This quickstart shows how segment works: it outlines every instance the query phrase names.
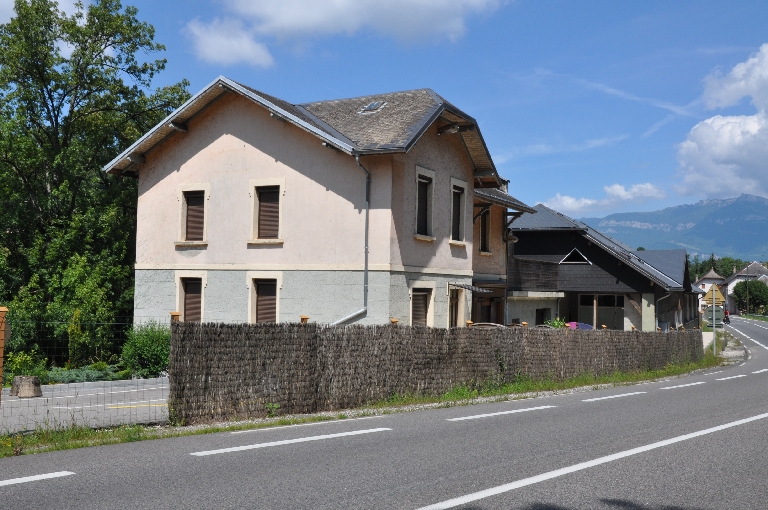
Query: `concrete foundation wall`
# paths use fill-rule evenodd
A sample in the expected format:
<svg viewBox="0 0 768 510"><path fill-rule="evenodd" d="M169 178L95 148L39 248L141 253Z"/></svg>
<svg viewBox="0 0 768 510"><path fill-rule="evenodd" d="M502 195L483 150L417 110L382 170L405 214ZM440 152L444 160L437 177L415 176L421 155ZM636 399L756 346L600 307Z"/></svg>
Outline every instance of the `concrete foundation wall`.
<svg viewBox="0 0 768 510"><path fill-rule="evenodd" d="M654 294L647 293L649 294L642 294L642 331L655 331L656 329L655 307Z"/></svg>
<svg viewBox="0 0 768 510"><path fill-rule="evenodd" d="M558 318L557 299L553 298L543 298L539 299L531 298L514 298L510 297L507 301L507 317L510 324L514 319L518 319L522 322L526 322L531 326L535 326L536 310L542 308L550 308L550 318Z"/></svg>
<svg viewBox="0 0 768 510"><path fill-rule="evenodd" d="M137 321L155 320L168 321L172 311L178 311L178 288L180 277L205 275L203 293L203 322L246 323L249 319L249 295L251 290L247 270L221 270L195 271L192 276L189 271L159 270L137 270L134 312ZM278 289L279 309L279 322L299 322L301 315L309 316L311 322L332 323L363 308L364 271L279 271L281 282ZM368 314L351 322L357 324L386 324L392 316L404 324L410 324L410 287L425 287L433 289L432 314L434 327L448 327L448 283L471 284L471 278L434 274L376 271L369 271ZM469 317L470 292L464 292L465 317Z"/></svg>

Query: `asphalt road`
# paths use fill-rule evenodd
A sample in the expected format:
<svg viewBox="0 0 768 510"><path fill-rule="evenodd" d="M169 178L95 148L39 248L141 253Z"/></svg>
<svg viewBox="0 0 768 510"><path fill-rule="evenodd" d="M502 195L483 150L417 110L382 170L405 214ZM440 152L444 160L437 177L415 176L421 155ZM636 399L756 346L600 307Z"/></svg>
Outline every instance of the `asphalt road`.
<svg viewBox="0 0 768 510"><path fill-rule="evenodd" d="M195 436L0 459L0 508L327 508L384 508L411 509L434 508L556 510L575 509L663 510L768 509L768 324L734 318L730 330L746 344L750 358L740 364L671 380L511 402L503 402L263 430Z"/></svg>

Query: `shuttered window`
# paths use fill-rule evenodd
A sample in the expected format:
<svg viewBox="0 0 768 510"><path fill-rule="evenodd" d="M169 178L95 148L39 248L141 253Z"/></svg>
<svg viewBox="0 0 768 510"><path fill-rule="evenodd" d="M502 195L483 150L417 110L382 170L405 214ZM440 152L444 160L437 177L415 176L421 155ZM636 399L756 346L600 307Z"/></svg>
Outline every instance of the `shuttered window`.
<svg viewBox="0 0 768 510"><path fill-rule="evenodd" d="M205 192L203 191L188 191L184 193L186 205L186 225L185 240L190 241L204 241Z"/></svg>
<svg viewBox="0 0 768 510"><path fill-rule="evenodd" d="M279 206L280 186L265 186L263 187L257 187L258 203L258 229L257 238L262 239L277 239L279 235Z"/></svg>
<svg viewBox="0 0 768 510"><path fill-rule="evenodd" d="M463 241L463 236L462 228L463 224L463 213L464 189L458 186L453 186L452 197L452 228L451 239L457 241Z"/></svg>
<svg viewBox="0 0 768 510"><path fill-rule="evenodd" d="M202 279L197 278L182 279L184 294L184 315L183 320L186 322L201 322L202 294Z"/></svg>
<svg viewBox="0 0 768 510"><path fill-rule="evenodd" d="M417 201L417 228L416 233L420 235L429 236L431 235L430 229L431 217L430 204L432 179L430 177L419 175L418 178Z"/></svg>
<svg viewBox="0 0 768 510"><path fill-rule="evenodd" d="M480 230L481 228L480 252L490 252L489 241L489 234L490 212L486 211L481 214L481 223Z"/></svg>
<svg viewBox="0 0 768 510"><path fill-rule="evenodd" d="M412 292L412 325L417 326L427 326L428 309L430 300L430 290L414 289Z"/></svg>
<svg viewBox="0 0 768 510"><path fill-rule="evenodd" d="M256 295L256 301L255 320L257 323L268 322L277 322L276 314L277 296L277 284L276 280L254 280Z"/></svg>
<svg viewBox="0 0 768 510"><path fill-rule="evenodd" d="M460 304L459 295L459 289L450 289L449 296L449 327L453 328L458 326L459 304Z"/></svg>

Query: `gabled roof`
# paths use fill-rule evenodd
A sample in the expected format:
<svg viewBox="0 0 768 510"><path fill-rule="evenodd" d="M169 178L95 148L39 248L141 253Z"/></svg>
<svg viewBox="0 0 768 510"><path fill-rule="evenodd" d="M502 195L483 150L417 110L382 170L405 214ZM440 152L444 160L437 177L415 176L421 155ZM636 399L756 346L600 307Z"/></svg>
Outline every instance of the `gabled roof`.
<svg viewBox="0 0 768 510"><path fill-rule="evenodd" d="M573 231L578 232L590 241L669 291L679 291L684 290L684 276L686 264L686 250L654 250L634 251L628 246L590 227L586 224L551 209L542 204L538 204L533 208L538 212L534 215L526 213L512 223L510 227L512 231Z"/></svg>
<svg viewBox="0 0 768 510"><path fill-rule="evenodd" d="M180 130L186 129L186 123L225 94L237 93L266 108L274 116L291 123L318 137L323 142L349 155L367 155L408 152L431 125L437 121L441 134L460 136L474 166L474 176L479 187L499 187L502 183L475 119L460 110L429 89L389 93L346 99L297 104L289 103L221 76L192 97L102 169L108 173L132 173L148 152ZM369 103L382 101L382 106L371 113L361 112Z"/></svg>
<svg viewBox="0 0 768 510"><path fill-rule="evenodd" d="M714 271L714 268L710 268L710 270L696 282L697 285L702 281L706 279L719 280L725 280L724 278Z"/></svg>
<svg viewBox="0 0 768 510"><path fill-rule="evenodd" d="M768 275L768 270L765 266L758 262L754 261L746 267L740 271L729 276L725 279L725 283L728 284L737 279L757 278L761 275Z"/></svg>

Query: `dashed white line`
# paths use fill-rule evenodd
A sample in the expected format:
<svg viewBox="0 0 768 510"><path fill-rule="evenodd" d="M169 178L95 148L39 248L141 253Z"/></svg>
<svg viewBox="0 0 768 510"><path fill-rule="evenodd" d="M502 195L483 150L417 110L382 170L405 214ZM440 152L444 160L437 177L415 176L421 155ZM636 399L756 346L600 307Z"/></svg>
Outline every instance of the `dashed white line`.
<svg viewBox="0 0 768 510"><path fill-rule="evenodd" d="M660 389L664 390L680 388L698 385L703 384L706 382L702 381L698 382L680 385L660 388Z"/></svg>
<svg viewBox="0 0 768 510"><path fill-rule="evenodd" d="M17 484L30 482L35 481L55 478L67 476L76 474L74 472L64 471L59 471L61 472L56 472L38 475L23 477L0 481L0 486L4 486Z"/></svg>
<svg viewBox="0 0 768 510"><path fill-rule="evenodd" d="M189 454L195 456L206 456L224 453L228 453L254 449L266 448L268 447L313 441L366 434L393 430L389 428L376 428L340 433L323 435L263 443L207 451L195 452Z"/></svg>
<svg viewBox="0 0 768 510"><path fill-rule="evenodd" d="M716 379L718 381L722 381L727 380L744 377L747 377L747 375L743 374L739 375L722 378Z"/></svg>
<svg viewBox="0 0 768 510"><path fill-rule="evenodd" d="M595 459L513 482L423 507L417 510L443 510L459 506L524 487L610 462L684 441L762 419L768 418L767 413L707 429L691 433Z"/></svg>
<svg viewBox="0 0 768 510"><path fill-rule="evenodd" d="M768 346L765 345L750 337L744 333L735 328L732 327L731 329L740 334L749 340L753 342L767 350L768 350ZM760 327L762 326L757 326ZM767 329L768 329L768 328L764 328Z"/></svg>
<svg viewBox="0 0 768 510"><path fill-rule="evenodd" d="M594 398L581 400L584 402L590 402L608 399L618 398L635 395L647 393L645 392L632 392L634 393L629 393L604 397Z"/></svg>
<svg viewBox="0 0 768 510"><path fill-rule="evenodd" d="M764 369L752 372L753 374L757 374L762 373L768 371L768 367L767 369Z"/></svg>
<svg viewBox="0 0 768 510"><path fill-rule="evenodd" d="M711 372L707 374L704 375L712 375L724 372L721 370L719 371Z"/></svg>
<svg viewBox="0 0 768 510"><path fill-rule="evenodd" d="M474 415L462 417L447 419L447 421L459 421L477 419L496 416L510 414L520 413L524 412L545 409L554 408L557 406L539 406L537 407L529 408L512 410L478 415Z"/></svg>

